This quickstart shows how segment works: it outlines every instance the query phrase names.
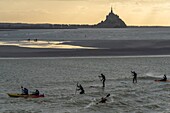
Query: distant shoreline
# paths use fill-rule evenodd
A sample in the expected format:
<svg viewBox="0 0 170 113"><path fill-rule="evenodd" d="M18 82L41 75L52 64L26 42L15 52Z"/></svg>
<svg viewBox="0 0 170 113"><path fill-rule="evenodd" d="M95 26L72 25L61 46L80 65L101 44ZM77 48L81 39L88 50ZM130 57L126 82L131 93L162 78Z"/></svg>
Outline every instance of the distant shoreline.
<svg viewBox="0 0 170 113"><path fill-rule="evenodd" d="M105 26L101 27L100 25L100 27L96 25L89 25L73 24L37 24L21 23L0 23L0 31L8 30L11 31L9 30L22 29L71 29L86 28L170 28L170 26L135 26L119 27L103 27Z"/></svg>

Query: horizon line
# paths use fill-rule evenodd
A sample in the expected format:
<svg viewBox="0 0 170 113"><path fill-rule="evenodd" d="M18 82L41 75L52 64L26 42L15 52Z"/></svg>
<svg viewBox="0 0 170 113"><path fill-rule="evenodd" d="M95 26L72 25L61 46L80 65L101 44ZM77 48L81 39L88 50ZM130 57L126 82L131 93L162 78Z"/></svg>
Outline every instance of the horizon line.
<svg viewBox="0 0 170 113"><path fill-rule="evenodd" d="M41 23L35 23L29 22L31 23L27 22L29 23L25 22L0 22L0 24L26 24L30 25L28 24L32 25L30 24L37 25L71 25L69 26L74 25L87 26L93 26L98 24L77 24L79 23L75 24L77 23L73 24L61 23L63 24L57 23L45 23L47 22ZM170 27L170 25L165 26L167 25L127 25L127 27Z"/></svg>

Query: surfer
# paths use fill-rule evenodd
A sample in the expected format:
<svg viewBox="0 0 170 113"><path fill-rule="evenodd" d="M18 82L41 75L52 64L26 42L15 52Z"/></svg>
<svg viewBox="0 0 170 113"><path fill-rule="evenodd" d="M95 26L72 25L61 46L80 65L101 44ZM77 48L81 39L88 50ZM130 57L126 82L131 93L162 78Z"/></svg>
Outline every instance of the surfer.
<svg viewBox="0 0 170 113"><path fill-rule="evenodd" d="M98 76L102 82L103 83L103 87L105 87L105 82L106 78L104 74L103 76L102 72L101 75Z"/></svg>
<svg viewBox="0 0 170 113"><path fill-rule="evenodd" d="M106 97L102 97L101 100L96 104L101 103L106 103L107 99L108 96L109 98L110 94L106 94L108 95Z"/></svg>
<svg viewBox="0 0 170 113"><path fill-rule="evenodd" d="M98 102L101 103L106 103L107 99L107 98L102 97L100 101Z"/></svg>
<svg viewBox="0 0 170 113"><path fill-rule="evenodd" d="M159 80L162 81L167 81L167 78L165 73L163 79Z"/></svg>
<svg viewBox="0 0 170 113"><path fill-rule="evenodd" d="M22 91L22 95L28 95L28 89L27 88L23 88L23 86L21 86Z"/></svg>
<svg viewBox="0 0 170 113"><path fill-rule="evenodd" d="M78 91L81 90L80 93L81 94L85 94L84 87L83 89L82 85L77 83L77 88L79 89L75 89Z"/></svg>
<svg viewBox="0 0 170 113"><path fill-rule="evenodd" d="M137 73L135 71L131 71L131 72L133 75L133 83L137 83Z"/></svg>

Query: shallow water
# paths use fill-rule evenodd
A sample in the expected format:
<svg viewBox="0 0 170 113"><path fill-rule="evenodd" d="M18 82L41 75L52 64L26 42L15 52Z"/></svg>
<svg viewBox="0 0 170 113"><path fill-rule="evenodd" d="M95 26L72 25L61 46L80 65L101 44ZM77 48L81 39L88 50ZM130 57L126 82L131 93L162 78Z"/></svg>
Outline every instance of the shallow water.
<svg viewBox="0 0 170 113"><path fill-rule="evenodd" d="M164 57L158 56L160 57L84 57L66 58L62 57L58 58L16 58L0 59L0 112L3 113L88 113L105 113L103 112L112 113L158 113L169 113L170 109L170 82L164 83L154 82L155 79L160 79L166 72L168 79L170 74L170 57ZM20 86L22 85L28 88L30 92L36 90L34 89L39 89L41 93L45 93L45 98L30 99L20 98L10 98L6 93L21 93ZM75 92L77 82L81 83L85 90L86 94L82 95L78 94L78 92ZM106 89L101 88L102 84L98 77L102 72L106 77ZM133 85L132 80L131 70L135 70L138 74L138 83ZM106 104L96 104L100 99L102 97L106 96L109 92L111 95Z"/></svg>
<svg viewBox="0 0 170 113"><path fill-rule="evenodd" d="M160 79L166 73L168 78L170 79L170 56L146 57L147 56L134 57L102 57L92 57L48 58L0 58L0 113L88 113L86 112L93 113L170 113L170 82L164 83L154 82L155 79ZM84 40L159 40L170 39L170 28L128 28L126 29L76 29L54 30L24 30L4 31L0 31L0 41L21 41L29 39L33 40L35 39L47 41L61 41ZM31 92L38 88L41 93L45 93L45 98L36 98L38 99L12 98L8 97L7 93L21 93L20 85L28 88ZM85 90L86 94L82 95L75 91L77 82L81 83ZM102 72L106 77L106 89L101 88L102 84L98 77ZM133 85L132 81L131 69L138 73L138 83ZM111 94L106 104L96 104L100 99L100 98L105 96L109 93Z"/></svg>
<svg viewBox="0 0 170 113"><path fill-rule="evenodd" d="M22 41L0 41L0 46L14 46L26 48L37 48L46 49L44 48L53 49L96 49L98 48L89 47L77 46L73 45L63 44L64 42L68 42L66 41L39 41L41 40L36 41L30 40L32 41L24 40Z"/></svg>
<svg viewBox="0 0 170 113"><path fill-rule="evenodd" d="M31 29L26 30L0 31L0 40L3 41L16 41L25 40L29 39L34 40L34 39L51 41L55 40L60 41L58 40L64 41L83 40L159 40L170 39L169 34L170 36L170 28L122 28L114 28L112 29L46 29L34 30L36 29L30 30Z"/></svg>

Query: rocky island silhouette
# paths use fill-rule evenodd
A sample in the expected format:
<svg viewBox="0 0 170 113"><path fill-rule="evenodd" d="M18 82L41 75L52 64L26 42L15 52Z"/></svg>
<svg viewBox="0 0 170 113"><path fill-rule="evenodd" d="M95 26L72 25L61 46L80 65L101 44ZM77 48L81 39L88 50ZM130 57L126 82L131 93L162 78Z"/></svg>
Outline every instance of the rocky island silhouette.
<svg viewBox="0 0 170 113"><path fill-rule="evenodd" d="M123 20L119 18L119 16L113 13L112 6L111 8L111 12L106 16L106 20L104 21L102 21L96 25L96 27L103 28L123 28L127 27L127 26Z"/></svg>

